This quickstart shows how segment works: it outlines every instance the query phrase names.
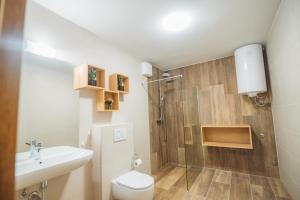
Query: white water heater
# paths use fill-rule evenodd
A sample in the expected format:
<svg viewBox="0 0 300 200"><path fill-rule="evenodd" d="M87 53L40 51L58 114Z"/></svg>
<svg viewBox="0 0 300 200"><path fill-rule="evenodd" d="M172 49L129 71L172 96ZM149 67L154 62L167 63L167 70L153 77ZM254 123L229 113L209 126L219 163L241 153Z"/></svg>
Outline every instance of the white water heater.
<svg viewBox="0 0 300 200"><path fill-rule="evenodd" d="M265 71L263 53L262 45L258 44L252 44L242 47L238 48L234 53L235 56L236 72L238 88L238 93L247 95L250 97L255 97L258 93L262 93L267 91Z"/></svg>
<svg viewBox="0 0 300 200"><path fill-rule="evenodd" d="M142 64L141 62L141 67L142 75L146 77L152 77L152 64L151 64L147 62L143 62Z"/></svg>

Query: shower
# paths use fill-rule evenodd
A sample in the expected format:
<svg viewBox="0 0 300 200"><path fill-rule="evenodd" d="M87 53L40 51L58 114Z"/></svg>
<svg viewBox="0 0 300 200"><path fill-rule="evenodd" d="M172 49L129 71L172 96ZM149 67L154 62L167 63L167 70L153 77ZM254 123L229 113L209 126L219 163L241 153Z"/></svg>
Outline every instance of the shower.
<svg viewBox="0 0 300 200"><path fill-rule="evenodd" d="M148 81L144 88L147 91L149 100L150 112L150 126L152 127L151 138L151 148L152 170L155 171L160 170L166 167L174 167L182 173L186 174L186 186L188 190L194 180L190 178L195 174L201 171L201 162L198 155L200 137L197 127L198 120L196 115L191 114L199 107L197 106L198 98L196 88L189 90L185 90L186 82L181 73L181 70L171 71L173 73L167 72L162 72L157 69L155 69L154 77ZM175 72L177 75L173 75Z"/></svg>
<svg viewBox="0 0 300 200"><path fill-rule="evenodd" d="M164 121L164 102L165 100L163 96L160 96L159 108L160 112L160 117L157 121L157 123L158 123L162 124Z"/></svg>
<svg viewBox="0 0 300 200"><path fill-rule="evenodd" d="M175 80L180 79L184 76L180 74L181 75L172 76L167 72L163 72L161 75L162 78L154 80L152 80L147 82L147 87L148 85L157 83L158 85L158 90L159 102L157 105L159 112L159 117L156 121L158 125L162 127L163 131L164 140L166 143L167 139L167 128L166 123L167 123L166 119L166 115L165 110L166 112L165 105L166 98L162 93L162 86L170 84L174 82ZM148 91L148 95L151 100L155 102L155 100L150 95Z"/></svg>
<svg viewBox="0 0 300 200"><path fill-rule="evenodd" d="M150 81L147 82L147 85L155 83L159 83L158 84L159 100L158 107L160 113L159 117L160 116L158 120L157 118L157 123L159 124L163 124L165 121L165 98L162 94L161 89L162 91L161 86L165 84L169 84L173 83L176 79L180 79L184 76L182 75L170 76L170 74L166 72L165 72L161 74L162 78ZM150 96L150 97L152 100L154 99ZM148 95L150 95L149 93L148 91ZM142 84L143 86L145 85L143 84Z"/></svg>
<svg viewBox="0 0 300 200"><path fill-rule="evenodd" d="M165 114L164 116L165 108L164 110L165 102L165 98L161 93L161 83L159 80L158 84L159 82L159 95L160 99L159 106L160 117L157 121L157 123L162 124L165 122ZM163 79L160 79L163 81L164 78L165 80L165 83L170 83L174 81L173 79L166 80L166 79L170 77L170 74L166 72L162 74Z"/></svg>

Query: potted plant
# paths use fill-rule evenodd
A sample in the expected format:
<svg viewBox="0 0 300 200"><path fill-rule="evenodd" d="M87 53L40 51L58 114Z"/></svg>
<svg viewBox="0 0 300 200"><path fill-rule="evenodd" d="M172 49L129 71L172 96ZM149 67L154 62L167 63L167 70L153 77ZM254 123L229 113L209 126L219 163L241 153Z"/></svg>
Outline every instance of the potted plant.
<svg viewBox="0 0 300 200"><path fill-rule="evenodd" d="M89 67L88 76L88 83L89 85L96 86L97 84L97 70L95 68L91 67Z"/></svg>
<svg viewBox="0 0 300 200"><path fill-rule="evenodd" d="M125 87L124 89L124 77L123 77L120 75L117 76L118 84L118 90L120 91L124 91Z"/></svg>
<svg viewBox="0 0 300 200"><path fill-rule="evenodd" d="M105 109L110 110L112 110L113 106L113 99L111 98L107 98L105 101Z"/></svg>

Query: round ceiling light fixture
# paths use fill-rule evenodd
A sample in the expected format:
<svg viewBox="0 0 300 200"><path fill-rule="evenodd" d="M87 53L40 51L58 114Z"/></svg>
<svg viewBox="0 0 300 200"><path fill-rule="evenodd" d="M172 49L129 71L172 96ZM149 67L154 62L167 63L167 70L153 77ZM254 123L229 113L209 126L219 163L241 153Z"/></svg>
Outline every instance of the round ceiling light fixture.
<svg viewBox="0 0 300 200"><path fill-rule="evenodd" d="M168 31L173 32L177 32L181 31L185 29L189 26L191 22L191 18L189 14L185 12L176 12L168 15L163 19L162 24L163 28Z"/></svg>

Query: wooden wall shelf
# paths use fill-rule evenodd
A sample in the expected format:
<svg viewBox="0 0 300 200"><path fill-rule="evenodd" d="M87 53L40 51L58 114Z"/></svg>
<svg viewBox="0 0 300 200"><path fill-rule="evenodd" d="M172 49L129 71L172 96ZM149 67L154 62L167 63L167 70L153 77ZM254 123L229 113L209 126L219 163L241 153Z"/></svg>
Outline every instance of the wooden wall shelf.
<svg viewBox="0 0 300 200"><path fill-rule="evenodd" d="M253 149L252 139L251 128L249 125L224 126L211 125L204 125L206 126L201 126L202 138L202 145L205 146L219 147L234 148L249 149Z"/></svg>
<svg viewBox="0 0 300 200"><path fill-rule="evenodd" d="M114 91L102 90L98 90L96 94L96 105L97 111L109 111L107 112L118 111L119 109L119 92ZM106 108L105 103L106 100L109 99L110 97L113 101L112 105L112 109L110 109Z"/></svg>
<svg viewBox="0 0 300 200"><path fill-rule="evenodd" d="M123 74L116 73L111 75L110 74L109 81L109 86L111 91L117 91L121 94L128 94L129 92L129 80L128 76L127 76ZM120 88L118 88L118 78L119 76L123 78L124 84L124 90L120 90Z"/></svg>
<svg viewBox="0 0 300 200"><path fill-rule="evenodd" d="M110 75L109 80L109 84L110 90L105 90L105 70L102 68L95 65L87 64L79 66L74 69L74 81L73 85L74 89L78 90L82 89L89 90L96 90L96 107L97 111L106 112L118 111L119 109L120 94L125 94L129 93L129 79L127 75L117 73ZM122 76L124 89L118 88L118 77ZM113 101L111 108L108 108L108 105L106 103L109 98ZM93 74L94 76L92 81L89 76L91 70L95 70Z"/></svg>
<svg viewBox="0 0 300 200"><path fill-rule="evenodd" d="M105 70L97 66L88 64L86 64L75 68L74 71L74 89L80 89L99 90L104 90L105 86ZM91 70L91 68L97 69L96 70L96 85L89 83L89 70Z"/></svg>

